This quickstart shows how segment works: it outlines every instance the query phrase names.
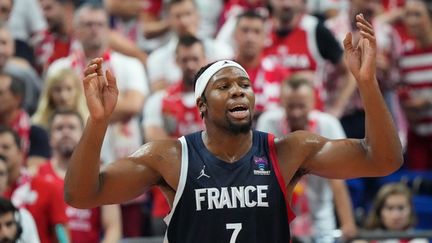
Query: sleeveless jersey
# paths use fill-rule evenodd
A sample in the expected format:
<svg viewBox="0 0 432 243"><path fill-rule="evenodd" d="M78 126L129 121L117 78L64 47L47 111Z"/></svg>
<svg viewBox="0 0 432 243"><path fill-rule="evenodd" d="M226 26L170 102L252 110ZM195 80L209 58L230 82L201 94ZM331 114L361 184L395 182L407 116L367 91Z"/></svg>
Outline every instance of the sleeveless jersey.
<svg viewBox="0 0 432 243"><path fill-rule="evenodd" d="M277 243L286 243L290 242L289 222L293 217L286 199L286 188L279 170L274 144L274 137L266 133L254 131L253 136L253 145L246 155L234 163L228 163L219 159L209 152L202 141L201 132L194 133L180 138L182 145L182 162L179 182L172 210L166 219L168 227L164 242L175 243L179 242L184 243L264 243L268 242Z"/></svg>

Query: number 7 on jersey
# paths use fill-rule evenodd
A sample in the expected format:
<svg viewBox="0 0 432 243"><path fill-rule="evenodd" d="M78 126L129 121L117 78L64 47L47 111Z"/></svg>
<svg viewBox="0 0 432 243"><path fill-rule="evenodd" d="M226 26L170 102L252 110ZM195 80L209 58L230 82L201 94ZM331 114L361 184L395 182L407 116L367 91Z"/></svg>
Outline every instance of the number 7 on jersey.
<svg viewBox="0 0 432 243"><path fill-rule="evenodd" d="M226 229L230 230L230 229L234 230L231 236L230 242L228 243L235 243L238 235L242 228L242 223L227 223L226 225Z"/></svg>

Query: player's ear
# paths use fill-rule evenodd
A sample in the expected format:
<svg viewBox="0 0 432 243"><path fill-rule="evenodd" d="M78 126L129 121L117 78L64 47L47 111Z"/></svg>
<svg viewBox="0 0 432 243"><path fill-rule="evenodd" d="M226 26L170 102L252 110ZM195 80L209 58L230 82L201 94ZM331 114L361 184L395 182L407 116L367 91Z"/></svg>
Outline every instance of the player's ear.
<svg viewBox="0 0 432 243"><path fill-rule="evenodd" d="M207 107L206 100L203 94L202 96L198 98L196 102L197 102L197 106L200 114L201 114L201 118L203 118L205 113L207 112Z"/></svg>

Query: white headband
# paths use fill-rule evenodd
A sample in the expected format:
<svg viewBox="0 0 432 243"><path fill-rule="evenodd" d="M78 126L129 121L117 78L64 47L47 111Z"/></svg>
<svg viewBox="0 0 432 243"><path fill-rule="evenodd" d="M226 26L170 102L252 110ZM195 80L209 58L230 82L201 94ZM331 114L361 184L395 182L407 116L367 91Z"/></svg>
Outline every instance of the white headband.
<svg viewBox="0 0 432 243"><path fill-rule="evenodd" d="M236 67L242 70L248 78L250 78L249 77L246 71L242 66L235 62L230 60L222 60L216 62L206 69L199 77L196 82L195 87L195 99L198 99L203 93L208 83L213 75L217 72L223 68L228 67Z"/></svg>

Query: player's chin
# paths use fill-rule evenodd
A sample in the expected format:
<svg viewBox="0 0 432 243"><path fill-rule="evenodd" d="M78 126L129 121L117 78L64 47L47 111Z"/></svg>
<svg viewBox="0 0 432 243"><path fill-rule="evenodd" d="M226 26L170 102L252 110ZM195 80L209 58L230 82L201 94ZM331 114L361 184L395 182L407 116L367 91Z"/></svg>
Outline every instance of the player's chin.
<svg viewBox="0 0 432 243"><path fill-rule="evenodd" d="M252 121L251 117L246 118L248 119L236 120L230 120L229 118L229 130L234 133L236 134L247 133L251 130L252 126Z"/></svg>

